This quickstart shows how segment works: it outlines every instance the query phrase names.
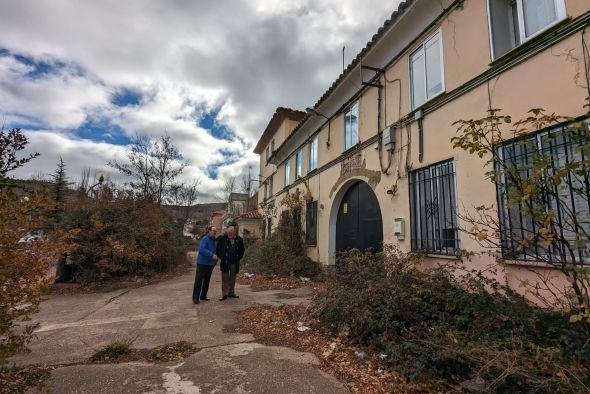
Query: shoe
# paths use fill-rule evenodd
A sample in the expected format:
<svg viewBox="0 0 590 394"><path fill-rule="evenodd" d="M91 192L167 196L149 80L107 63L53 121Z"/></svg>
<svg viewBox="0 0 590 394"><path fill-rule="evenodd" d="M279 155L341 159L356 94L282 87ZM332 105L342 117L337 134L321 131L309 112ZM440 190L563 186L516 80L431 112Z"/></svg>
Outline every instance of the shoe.
<svg viewBox="0 0 590 394"><path fill-rule="evenodd" d="M228 296L231 298L239 298L239 296L235 294L233 294Z"/></svg>
<svg viewBox="0 0 590 394"><path fill-rule="evenodd" d="M228 297L226 296L224 296L220 298L219 301L223 301L227 300Z"/></svg>
<svg viewBox="0 0 590 394"><path fill-rule="evenodd" d="M193 304L198 304L201 302L198 300L193 300Z"/></svg>
<svg viewBox="0 0 590 394"><path fill-rule="evenodd" d="M209 301L212 299L208 298L200 298L200 301Z"/></svg>

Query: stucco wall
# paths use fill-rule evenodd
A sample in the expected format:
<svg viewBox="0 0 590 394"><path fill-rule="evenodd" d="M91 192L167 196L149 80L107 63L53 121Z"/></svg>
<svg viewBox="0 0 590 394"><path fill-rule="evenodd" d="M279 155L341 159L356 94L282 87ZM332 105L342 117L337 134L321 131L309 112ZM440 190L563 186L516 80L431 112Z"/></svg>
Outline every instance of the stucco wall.
<svg viewBox="0 0 590 394"><path fill-rule="evenodd" d="M523 118L529 109L539 107L564 115L578 116L585 113L583 106L587 91L582 77L584 70L581 48L581 34L577 33L472 90L424 117L424 157L421 163L418 158L418 132L417 123L398 131L398 146L393 156L393 163L387 174L381 173L378 153L373 144L360 151L367 172L380 173L379 182L373 186L382 212L384 242L397 244L404 250L410 250L411 225L410 220L408 177L405 166L406 159L413 170L444 160L454 159L456 171L456 191L458 211L483 204L496 206L496 193L494 185L485 178L484 160L452 148L450 140L456 133L456 127L451 124L456 120L483 117L489 107L500 108L515 119ZM445 89L449 92L490 68L491 58L489 44L486 1L466 1L463 9L454 11L416 41L417 45L435 30L441 29L443 40ZM342 195L354 179L369 181L369 175L350 174L341 178L341 164L337 163L308 178L307 182L314 199L318 201L318 247L309 247L309 256L326 264L333 261L335 213L338 208ZM402 82L381 82L387 84L382 110L383 122L380 128L387 126L409 113L408 57L414 48L410 48L399 60L386 70L385 76L390 81L398 79ZM332 118L331 125L330 149L326 146L328 127L322 128L318 135L318 167L343 156L343 115ZM360 97L359 135L362 143L377 134L377 88L369 88ZM510 265L497 273L508 284L516 286L520 280L534 278L537 274L520 266ZM569 16L575 17L590 10L590 2L585 0L568 0L567 7ZM481 253L481 247L466 235L460 233L460 248ZM279 166L275 183L276 200L280 201L286 191L283 187L283 166ZM394 218L403 218L405 222L405 240L399 241L393 234ZM288 189L306 191L302 183L292 185L295 178L295 160L291 155L291 185ZM482 267L494 262L489 257L479 256L466 264ZM306 174L309 150L306 145L303 150L304 175ZM396 184L398 192L393 196L385 193ZM433 257L428 264L440 261ZM412 140L408 144L408 130ZM399 109L401 88L401 115Z"/></svg>

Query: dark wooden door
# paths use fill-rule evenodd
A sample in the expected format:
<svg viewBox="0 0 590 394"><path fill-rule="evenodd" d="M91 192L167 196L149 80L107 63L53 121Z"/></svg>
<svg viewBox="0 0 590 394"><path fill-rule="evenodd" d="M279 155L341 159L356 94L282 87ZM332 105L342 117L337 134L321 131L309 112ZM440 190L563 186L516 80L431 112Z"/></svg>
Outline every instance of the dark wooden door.
<svg viewBox="0 0 590 394"><path fill-rule="evenodd" d="M361 181L351 186L344 196L340 205L337 218L336 233L336 252L340 252L354 248L364 251L366 249L370 248L374 251L379 251L382 249L383 235L383 229L381 213L377 199L371 187L366 183Z"/></svg>

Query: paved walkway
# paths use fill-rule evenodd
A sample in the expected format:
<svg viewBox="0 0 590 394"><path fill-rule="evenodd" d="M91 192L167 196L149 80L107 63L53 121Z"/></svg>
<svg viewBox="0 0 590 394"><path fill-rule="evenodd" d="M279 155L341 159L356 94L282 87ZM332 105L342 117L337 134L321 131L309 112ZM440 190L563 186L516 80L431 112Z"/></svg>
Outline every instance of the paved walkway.
<svg viewBox="0 0 590 394"><path fill-rule="evenodd" d="M307 289L253 292L246 286L237 285L236 290L241 298L218 302L221 290L221 276L217 268L212 278L209 294L212 301L193 306L191 298L194 275L194 268L190 273L168 281L140 288L99 294L61 295L51 296L41 304L41 311L32 318L40 323L36 340L30 345L31 353L17 356L14 360L21 364L35 364L64 365L53 370L49 380L49 389L55 393L346 393L343 384L313 366L319 362L314 355L295 351L284 347L270 347L256 343L250 334L224 333L223 327L235 322L235 313L256 303L276 305L307 303L311 292ZM148 348L179 341L188 341L201 350L181 362L154 364L140 362L100 365L82 365L95 351L117 339L125 339L134 338L134 348Z"/></svg>

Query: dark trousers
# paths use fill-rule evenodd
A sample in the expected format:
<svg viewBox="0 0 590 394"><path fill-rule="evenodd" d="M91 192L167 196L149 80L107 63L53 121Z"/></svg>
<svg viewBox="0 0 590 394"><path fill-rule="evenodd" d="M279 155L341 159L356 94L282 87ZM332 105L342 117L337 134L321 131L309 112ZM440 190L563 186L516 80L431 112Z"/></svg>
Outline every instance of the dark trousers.
<svg viewBox="0 0 590 394"><path fill-rule="evenodd" d="M203 299L207 298L207 294L210 280L214 267L213 265L199 265L198 263L197 267L192 299L195 300Z"/></svg>
<svg viewBox="0 0 590 394"><path fill-rule="evenodd" d="M229 270L225 272L222 271L222 295L225 296L235 295L235 284L237 273L237 266L233 264L229 264Z"/></svg>

